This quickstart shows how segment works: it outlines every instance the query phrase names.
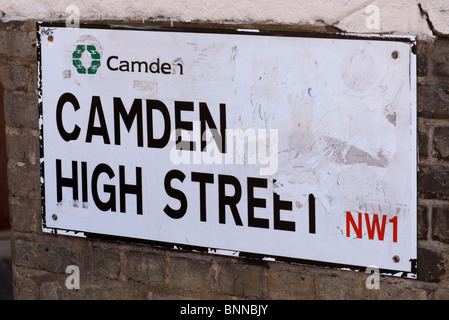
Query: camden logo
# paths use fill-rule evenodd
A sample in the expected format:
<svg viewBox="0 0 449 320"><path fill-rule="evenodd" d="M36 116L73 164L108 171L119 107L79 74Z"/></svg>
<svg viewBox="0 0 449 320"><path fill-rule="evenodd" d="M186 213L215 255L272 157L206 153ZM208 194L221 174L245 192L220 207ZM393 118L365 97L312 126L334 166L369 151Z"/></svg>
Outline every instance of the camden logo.
<svg viewBox="0 0 449 320"><path fill-rule="evenodd" d="M79 74L96 74L97 71L101 64L101 59L100 61L101 56L97 49L95 45L88 45L78 44L72 54L72 62L76 69Z"/></svg>
<svg viewBox="0 0 449 320"><path fill-rule="evenodd" d="M159 57L149 57L143 60L128 59L115 55L108 56L103 54L103 48L99 41L94 37L90 35L82 35L74 45L74 50L71 55L72 63L78 74L89 74L93 75L97 73L101 65L101 58L105 63L105 68L111 71L118 72L130 72L159 74L170 75L184 75L184 64L182 58L178 57L172 61Z"/></svg>

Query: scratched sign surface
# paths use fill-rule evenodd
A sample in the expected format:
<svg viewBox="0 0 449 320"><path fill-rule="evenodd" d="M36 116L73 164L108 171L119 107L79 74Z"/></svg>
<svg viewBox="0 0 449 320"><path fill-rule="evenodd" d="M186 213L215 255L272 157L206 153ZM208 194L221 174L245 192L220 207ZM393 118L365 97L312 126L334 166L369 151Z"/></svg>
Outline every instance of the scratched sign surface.
<svg viewBox="0 0 449 320"><path fill-rule="evenodd" d="M41 24L38 29L42 155L43 222L45 231L72 231L120 236L237 252L249 252L271 257L285 257L337 265L360 266L374 265L382 269L411 272L416 258L416 120L414 39L399 37L311 36L242 31L226 32L170 29L72 28Z"/></svg>

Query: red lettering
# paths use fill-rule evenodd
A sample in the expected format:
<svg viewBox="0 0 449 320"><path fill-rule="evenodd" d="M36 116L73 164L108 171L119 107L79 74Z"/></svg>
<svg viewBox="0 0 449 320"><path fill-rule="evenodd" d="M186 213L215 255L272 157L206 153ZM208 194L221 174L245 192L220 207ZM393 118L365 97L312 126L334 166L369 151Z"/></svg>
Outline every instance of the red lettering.
<svg viewBox="0 0 449 320"><path fill-rule="evenodd" d="M373 239L374 238L374 234L377 228L378 239L382 241L383 241L385 229L386 221L387 216L385 215L382 216L382 223L380 227L379 224L379 219L377 214L373 214L373 223L371 224L369 216L371 216L367 213L365 213L365 218L368 234L369 239Z"/></svg>
<svg viewBox="0 0 449 320"><path fill-rule="evenodd" d="M387 221L387 215L382 215L381 220L381 223L378 214L371 215L365 212L365 219L367 234L369 239L372 240L374 239L376 232L378 240L382 241L384 240L385 232ZM357 211L357 223L350 211L346 211L346 237L351 237L351 226L355 233L357 238L362 238L362 224L363 226L362 213ZM398 217L396 216L388 220L389 223L392 223L393 227L393 233L392 238L393 242L398 242ZM372 215L372 219L370 218Z"/></svg>
<svg viewBox="0 0 449 320"><path fill-rule="evenodd" d="M350 226L351 224L357 236L357 238L362 238L362 213L358 212L358 226L356 225L354 220L350 211L346 211L346 236L349 237L350 237Z"/></svg>
<svg viewBox="0 0 449 320"><path fill-rule="evenodd" d="M389 222L393 223L393 242L397 242L397 232L398 222L397 224L398 217L396 216L391 219L389 219Z"/></svg>

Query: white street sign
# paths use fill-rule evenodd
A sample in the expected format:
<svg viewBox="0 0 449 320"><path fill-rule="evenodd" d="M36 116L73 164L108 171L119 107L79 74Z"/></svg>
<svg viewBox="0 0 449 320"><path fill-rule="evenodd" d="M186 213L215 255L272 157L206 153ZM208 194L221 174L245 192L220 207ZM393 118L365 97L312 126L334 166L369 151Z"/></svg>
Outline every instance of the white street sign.
<svg viewBox="0 0 449 320"><path fill-rule="evenodd" d="M283 34L241 31L186 30L153 28L65 28L59 25L41 24L38 29L42 155L43 222L45 231L66 230L133 238L313 261L338 266L375 266L387 270L413 272L416 256L416 61L413 38L398 37Z"/></svg>

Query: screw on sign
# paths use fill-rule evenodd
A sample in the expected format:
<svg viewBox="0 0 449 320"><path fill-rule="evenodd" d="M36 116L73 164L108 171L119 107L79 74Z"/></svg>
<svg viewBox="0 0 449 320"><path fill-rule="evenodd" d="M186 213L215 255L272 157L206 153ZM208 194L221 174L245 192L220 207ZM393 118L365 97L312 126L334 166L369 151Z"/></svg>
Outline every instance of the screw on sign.
<svg viewBox="0 0 449 320"><path fill-rule="evenodd" d="M86 74L86 69L81 60L82 56L86 49L92 59L91 64L87 70L87 74L96 74L98 68L100 67L101 63L100 59L100 55L94 45L77 45L75 50L72 54L73 64L76 68L78 73L82 74Z"/></svg>

